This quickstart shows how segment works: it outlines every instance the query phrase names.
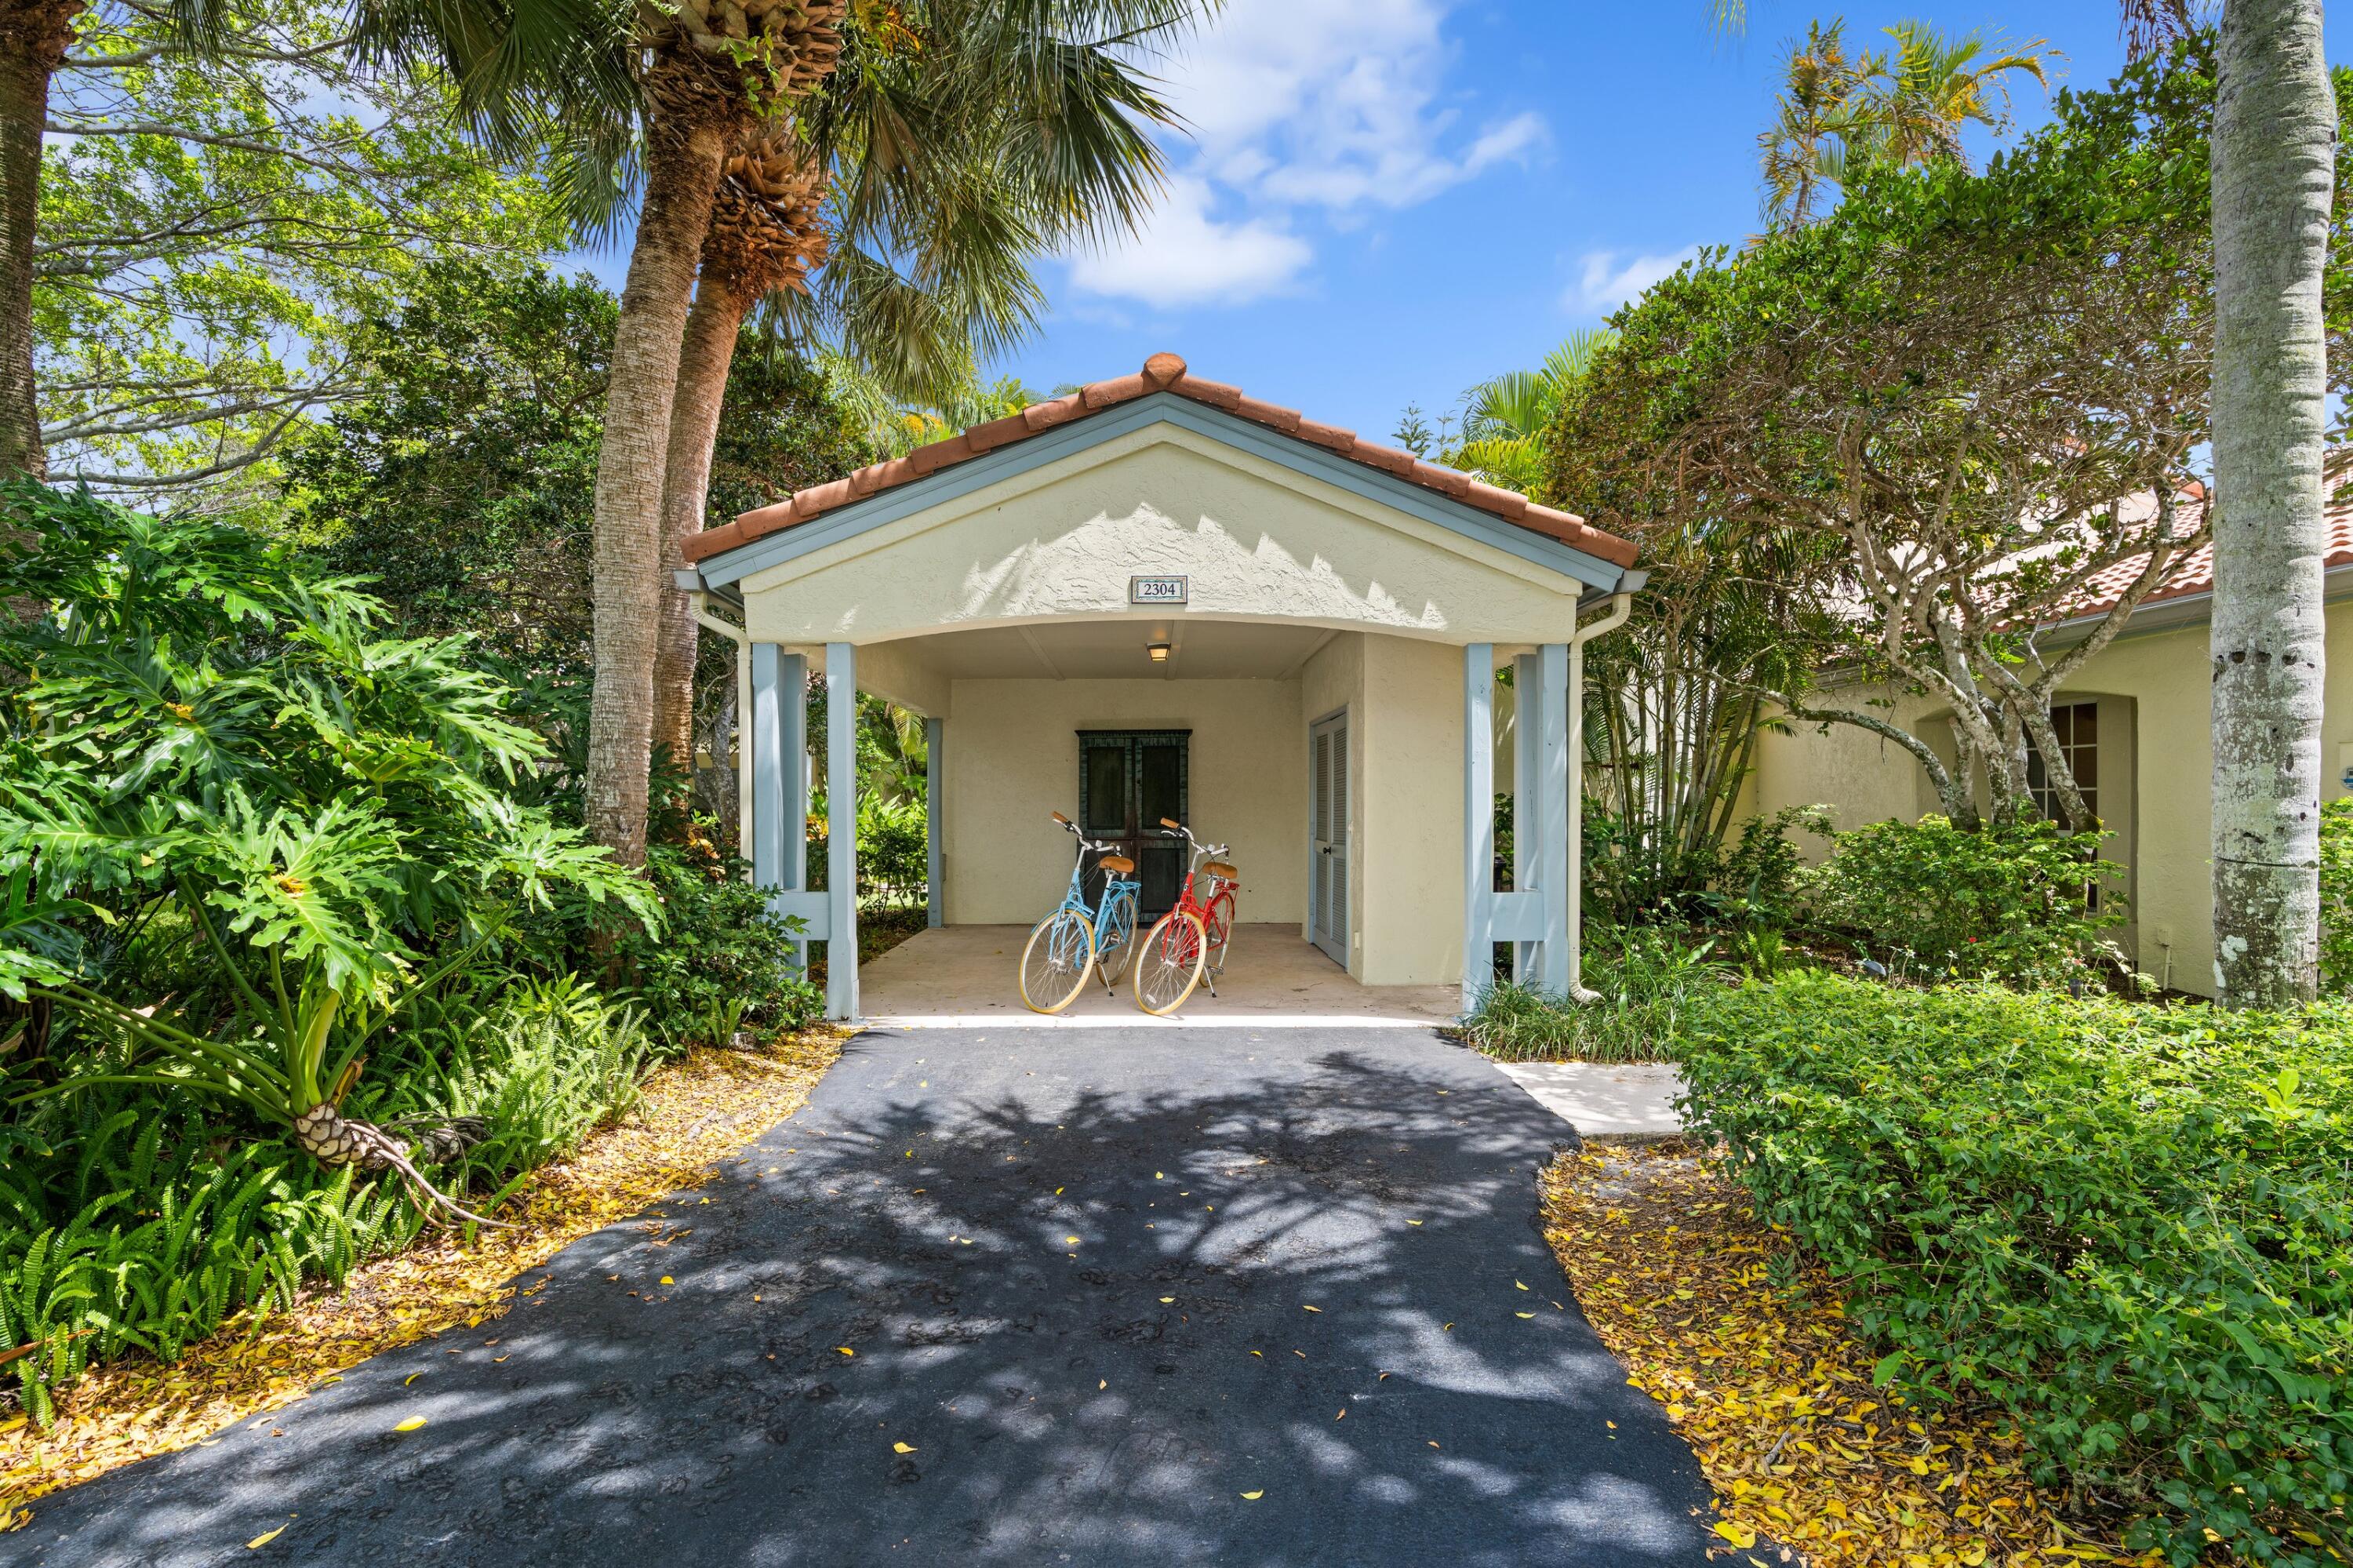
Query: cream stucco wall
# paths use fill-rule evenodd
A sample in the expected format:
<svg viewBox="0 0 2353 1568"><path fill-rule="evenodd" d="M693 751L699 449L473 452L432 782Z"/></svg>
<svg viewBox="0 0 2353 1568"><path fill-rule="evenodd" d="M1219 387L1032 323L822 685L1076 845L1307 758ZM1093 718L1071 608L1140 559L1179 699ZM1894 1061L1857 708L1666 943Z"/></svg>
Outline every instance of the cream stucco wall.
<svg viewBox="0 0 2353 1568"><path fill-rule="evenodd" d="M2124 938L2141 968L2179 989L2211 994L2214 988L2210 847L2211 747L2208 625L2200 621L2123 635L2087 663L2057 701L2101 701L2103 812L2118 832L2109 855L2130 867L2134 921ZM1744 800L1748 810L1763 814L1793 804L1828 804L1841 828L1892 817L1913 819L1936 806L1924 771L1907 752L1852 726L1836 726L1823 735L1804 725L1788 735L1766 735ZM2353 760L2353 600L2328 605L2323 758L2326 799L2347 794L2342 776ZM1908 726L1926 719L1931 704L1898 694L1874 713ZM2125 730L2128 767L2112 768L2117 728ZM1842 701L1889 696L1886 693L1841 693ZM2110 790L2126 791L2112 805Z"/></svg>
<svg viewBox="0 0 2353 1568"><path fill-rule="evenodd" d="M1174 425L1133 432L745 577L742 586L752 636L797 646L842 641L866 645L965 627L1039 621L1074 615L1125 615L1131 575L1185 574L1190 580L1189 615L1275 620L1463 642L1556 640L1573 619L1576 582L1512 554Z"/></svg>
<svg viewBox="0 0 2353 1568"><path fill-rule="evenodd" d="M1308 729L1313 721L1345 708L1350 716L1350 974L1371 985L1459 982L1461 959L1461 650L1413 640L1344 635L1324 645L1293 680L956 680L944 725L944 916L950 924L1029 924L1053 906L1068 880L1069 841L1046 813L1075 811L1082 729L1188 729L1192 827L1203 836L1229 842L1242 874L1244 918L1301 924L1307 921L1310 790Z"/></svg>
<svg viewBox="0 0 2353 1568"><path fill-rule="evenodd" d="M1239 913L1247 921L1299 922L1305 916L1306 777L1300 681L957 680L944 726L944 918L951 924L1030 924L1051 910L1068 884L1071 839L1047 813L1077 813L1080 730L1189 729L1190 826L1204 838L1229 842L1243 877Z"/></svg>

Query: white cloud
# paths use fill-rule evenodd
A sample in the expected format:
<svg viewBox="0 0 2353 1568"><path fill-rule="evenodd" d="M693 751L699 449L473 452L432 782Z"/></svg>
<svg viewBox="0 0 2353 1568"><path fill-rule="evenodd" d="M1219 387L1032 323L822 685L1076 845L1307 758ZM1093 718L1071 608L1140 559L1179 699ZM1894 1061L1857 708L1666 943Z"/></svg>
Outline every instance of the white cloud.
<svg viewBox="0 0 2353 1568"><path fill-rule="evenodd" d="M1222 222L1210 215L1214 196L1206 180L1182 175L1174 178L1139 235L1125 237L1107 249L1073 258L1071 280L1082 290L1093 294L1136 299L1153 306L1169 307L1211 301L1239 305L1290 286L1311 261L1313 253L1306 242L1263 219Z"/></svg>
<svg viewBox="0 0 2353 1568"><path fill-rule="evenodd" d="M1699 253L1697 246L1688 246L1672 253L1627 256L1613 250L1588 251L1582 259L1579 277L1564 296L1564 305L1573 313L1606 314L1669 276Z"/></svg>
<svg viewBox="0 0 2353 1568"><path fill-rule="evenodd" d="M1159 67L1166 96L1192 133L1170 149L1180 168L1146 238L1073 263L1073 280L1082 290L1164 303L1257 298L1288 285L1313 262L1313 248L1299 228L1312 216L1345 228L1368 214L1410 207L1502 164L1527 160L1544 148L1550 134L1542 116L1528 111L1464 127L1465 111L1440 98L1451 59L1440 26L1455 0L1235 0Z"/></svg>

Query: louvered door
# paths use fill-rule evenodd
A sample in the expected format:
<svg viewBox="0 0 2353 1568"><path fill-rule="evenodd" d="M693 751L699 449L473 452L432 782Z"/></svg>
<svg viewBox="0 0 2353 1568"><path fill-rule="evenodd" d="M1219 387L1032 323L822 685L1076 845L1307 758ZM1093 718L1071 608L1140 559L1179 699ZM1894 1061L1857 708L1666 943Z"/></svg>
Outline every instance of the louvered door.
<svg viewBox="0 0 2353 1568"><path fill-rule="evenodd" d="M1346 715L1343 714L1318 723L1311 728L1312 772L1312 939L1316 946L1341 965L1347 964L1350 864L1348 821L1349 780Z"/></svg>

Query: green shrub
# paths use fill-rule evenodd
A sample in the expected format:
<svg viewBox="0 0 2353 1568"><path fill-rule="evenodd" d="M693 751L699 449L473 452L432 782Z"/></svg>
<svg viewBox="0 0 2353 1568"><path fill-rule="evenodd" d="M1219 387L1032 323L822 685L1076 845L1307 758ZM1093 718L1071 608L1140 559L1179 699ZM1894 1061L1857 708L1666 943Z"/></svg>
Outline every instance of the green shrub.
<svg viewBox="0 0 2353 1568"><path fill-rule="evenodd" d="M859 891L861 902L875 898L902 906L923 901L928 878L928 830L925 802L912 798L891 801L870 792L860 800L858 816Z"/></svg>
<svg viewBox="0 0 2353 1568"><path fill-rule="evenodd" d="M634 989L656 1027L675 1046L695 1042L725 1045L739 1028L771 1033L804 1027L822 1013L822 997L794 962L794 944L807 927L799 918L775 916L741 861L659 845L649 850L648 873L661 905L659 931L633 928L624 934L618 948Z"/></svg>
<svg viewBox="0 0 2353 1568"><path fill-rule="evenodd" d="M1500 981L1482 993L1477 1010L1463 1022L1463 1035L1475 1048L1500 1060L1586 1060L1609 1062L1674 1060L1681 1016L1694 999L1725 989L1730 971L1713 956L1713 944L1672 927L1635 927L1599 932L1587 947L1583 980L1602 1000L1581 1007L1532 987Z"/></svg>
<svg viewBox="0 0 2353 1568"><path fill-rule="evenodd" d="M1683 1014L1683 1064L1695 1129L1720 1139L1765 1219L1787 1227L1845 1279L1852 1324L1888 1351L1881 1374L1925 1396L1992 1401L2015 1414L2033 1449L2040 1480L2092 1488L2153 1514L2142 1526L2182 1564L2208 1560L2210 1537L2252 1561L2317 1568L2323 1541L2346 1552L2353 1468L2353 1005L2327 1003L2295 1015L2233 1014L1967 985L1921 992L1811 973L1715 992Z"/></svg>
<svg viewBox="0 0 2353 1568"><path fill-rule="evenodd" d="M2121 869L2095 857L2096 838L2067 834L2045 821L1966 832L1933 813L1916 822L1882 821L1836 835L1834 855L1814 876L1812 914L1816 923L1851 934L1899 977L1996 979L2013 985L2054 985L2084 973L2087 950L2100 933L2123 919L2122 898L2110 887L2100 887L2096 908L2087 907L2086 889Z"/></svg>
<svg viewBox="0 0 2353 1568"><path fill-rule="evenodd" d="M2320 969L2324 989L2337 993L2353 990L2353 796L2325 802L2321 810L2320 842L2321 950Z"/></svg>
<svg viewBox="0 0 2353 1568"><path fill-rule="evenodd" d="M284 1137L254 1138L193 1097L103 1085L20 1107L0 1128L0 1344L43 1343L44 1350L9 1363L29 1414L46 1422L52 1393L93 1365L134 1351L169 1361L244 1308L266 1317L315 1282L339 1284L356 1263L406 1244L425 1223L417 1197L396 1181L319 1166ZM583 983L569 979L434 1000L380 1044L384 1065L353 1097L354 1113L391 1127L480 1117L481 1139L440 1172L448 1186L492 1189L573 1148L592 1128L632 1107L650 1053L634 1009L608 1003Z"/></svg>

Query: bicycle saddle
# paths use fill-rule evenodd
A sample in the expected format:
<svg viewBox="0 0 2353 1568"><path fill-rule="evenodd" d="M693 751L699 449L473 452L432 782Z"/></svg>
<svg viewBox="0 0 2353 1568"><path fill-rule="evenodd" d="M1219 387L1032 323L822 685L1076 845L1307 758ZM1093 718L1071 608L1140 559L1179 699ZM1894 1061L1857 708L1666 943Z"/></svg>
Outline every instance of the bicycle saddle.
<svg viewBox="0 0 2353 1568"><path fill-rule="evenodd" d="M1134 870L1134 862L1125 855L1109 854L1103 857L1098 863L1100 868L1120 875L1126 875Z"/></svg>
<svg viewBox="0 0 2353 1568"><path fill-rule="evenodd" d="M1228 881L1238 881L1238 869L1229 863L1219 861L1210 861L1206 863L1203 869L1209 874Z"/></svg>

